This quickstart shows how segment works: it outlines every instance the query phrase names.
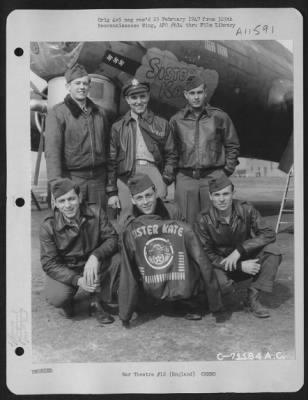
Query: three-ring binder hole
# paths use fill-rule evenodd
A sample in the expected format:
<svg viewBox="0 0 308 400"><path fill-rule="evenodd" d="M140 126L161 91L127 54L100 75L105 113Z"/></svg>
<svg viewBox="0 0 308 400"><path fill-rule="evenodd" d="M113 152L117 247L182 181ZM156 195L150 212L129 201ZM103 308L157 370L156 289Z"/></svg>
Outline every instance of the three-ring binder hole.
<svg viewBox="0 0 308 400"><path fill-rule="evenodd" d="M16 205L19 207L20 207L24 206L25 202L26 201L22 198L17 198L15 201Z"/></svg>
<svg viewBox="0 0 308 400"><path fill-rule="evenodd" d="M18 356L22 356L24 354L24 350L23 347L17 347L15 350L15 354Z"/></svg>
<svg viewBox="0 0 308 400"><path fill-rule="evenodd" d="M19 47L14 50L14 54L19 57L23 55L24 52L22 48Z"/></svg>

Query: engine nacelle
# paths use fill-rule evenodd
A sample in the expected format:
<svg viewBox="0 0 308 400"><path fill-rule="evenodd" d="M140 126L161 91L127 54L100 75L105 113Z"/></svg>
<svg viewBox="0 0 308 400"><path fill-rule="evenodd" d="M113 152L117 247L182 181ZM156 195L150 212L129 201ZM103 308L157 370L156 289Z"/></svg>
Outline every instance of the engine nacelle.
<svg viewBox="0 0 308 400"><path fill-rule="evenodd" d="M113 82L108 78L102 75L94 74L89 74L91 80L91 84L89 93L89 97L97 104L102 107L111 118L115 117L118 111L119 95L119 90ZM52 79L48 81L48 110L58 103L62 102L67 94L66 83L64 76L59 76Z"/></svg>

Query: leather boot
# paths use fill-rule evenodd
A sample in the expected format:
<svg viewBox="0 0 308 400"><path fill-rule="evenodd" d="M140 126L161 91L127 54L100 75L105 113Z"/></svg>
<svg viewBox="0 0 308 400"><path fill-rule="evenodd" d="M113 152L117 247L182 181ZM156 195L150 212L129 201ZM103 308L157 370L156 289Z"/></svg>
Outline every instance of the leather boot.
<svg viewBox="0 0 308 400"><path fill-rule="evenodd" d="M216 323L223 323L231 319L232 313L232 312L225 307L222 307L221 309L214 312L213 313L214 318L215 316Z"/></svg>
<svg viewBox="0 0 308 400"><path fill-rule="evenodd" d="M195 321L200 320L202 319L202 315L198 312L189 312L184 315L184 319L191 321Z"/></svg>
<svg viewBox="0 0 308 400"><path fill-rule="evenodd" d="M248 290L248 294L246 304L246 308L247 310L252 312L254 316L258 317L259 318L269 318L270 314L268 310L263 306L261 304L258 299L259 295L259 290L252 287L251 286Z"/></svg>
<svg viewBox="0 0 308 400"><path fill-rule="evenodd" d="M107 312L104 310L103 306L97 296L98 295L94 295L94 297L89 306L89 313L90 317L93 313L94 314L98 322L103 325L108 324L110 324L114 322L114 318Z"/></svg>
<svg viewBox="0 0 308 400"><path fill-rule="evenodd" d="M73 300L66 304L61 308L58 309L58 313L64 318L69 319L73 317L75 315L74 310L74 305Z"/></svg>

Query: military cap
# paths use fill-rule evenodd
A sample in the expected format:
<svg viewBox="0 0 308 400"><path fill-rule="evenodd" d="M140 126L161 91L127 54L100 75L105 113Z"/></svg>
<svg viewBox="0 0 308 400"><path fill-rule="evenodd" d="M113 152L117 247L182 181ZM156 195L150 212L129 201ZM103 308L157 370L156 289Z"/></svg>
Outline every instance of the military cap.
<svg viewBox="0 0 308 400"><path fill-rule="evenodd" d="M129 95L145 92L149 92L150 88L150 84L149 83L144 81L140 81L135 78L128 80L123 87L123 96L131 96Z"/></svg>
<svg viewBox="0 0 308 400"><path fill-rule="evenodd" d="M73 189L74 189L77 194L78 194L80 190L78 185L71 180L67 178L60 178L56 180L51 184L51 192L54 198L55 199L67 193Z"/></svg>
<svg viewBox="0 0 308 400"><path fill-rule="evenodd" d="M65 78L68 84L69 83L78 78L85 77L83 76L88 76L88 73L83 65L76 63L65 72Z"/></svg>
<svg viewBox="0 0 308 400"><path fill-rule="evenodd" d="M128 186L130 190L130 191L133 196L144 191L149 188L155 186L153 182L149 176L145 174L140 173L136 173L128 182Z"/></svg>
<svg viewBox="0 0 308 400"><path fill-rule="evenodd" d="M198 75L189 75L186 80L185 85L185 90L188 91L189 91L198 87L203 84L205 88L206 86L206 85L203 79Z"/></svg>
<svg viewBox="0 0 308 400"><path fill-rule="evenodd" d="M209 184L209 192L211 193L219 191L228 186L231 185L233 190L233 184L229 178L224 174L216 178L214 177L210 179Z"/></svg>

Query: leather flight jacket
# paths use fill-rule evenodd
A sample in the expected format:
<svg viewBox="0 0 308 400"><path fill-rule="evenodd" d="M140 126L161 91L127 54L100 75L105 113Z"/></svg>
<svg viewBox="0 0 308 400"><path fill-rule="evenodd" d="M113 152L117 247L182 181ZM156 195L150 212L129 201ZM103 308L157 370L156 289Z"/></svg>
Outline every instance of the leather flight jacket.
<svg viewBox="0 0 308 400"><path fill-rule="evenodd" d="M109 197L118 193L117 184L117 178L120 178L125 183L135 173L136 163L136 122L130 111L121 119L113 124L111 131L108 165L108 176L107 193ZM177 161L177 154L172 133L166 120L156 115L148 109L145 114L139 118L139 125L142 136L149 151L153 156L155 165L159 170L165 183L168 185L174 181Z"/></svg>
<svg viewBox="0 0 308 400"><path fill-rule="evenodd" d="M206 176L207 171L213 171L219 169L223 169L227 175L231 175L238 163L239 150L240 146L237 134L233 124L229 116L220 109L207 105L203 109L201 113L198 117L194 114L191 107L187 105L184 109L181 110L172 117L170 121L170 126L173 133L179 157L178 171L199 180L202 175Z"/></svg>
<svg viewBox="0 0 308 400"><path fill-rule="evenodd" d="M40 256L43 269L51 278L68 285L75 286L82 273L85 264L91 255L95 255L101 263L116 253L118 249L118 236L115 230L107 218L103 210L98 206L93 204L89 205L83 204L80 207L80 219L79 224L72 225L64 219L62 214L56 209L45 217L41 225L40 232Z"/></svg>
<svg viewBox="0 0 308 400"><path fill-rule="evenodd" d="M153 298L164 300L176 300L189 298L197 293L201 278L205 286L210 310L214 312L221 309L222 304L217 281L211 264L191 226L181 221L171 220L163 220L157 215L141 215L131 220L121 236L122 243L121 256L122 261L119 288L119 315L121 320L129 321L138 302L139 294L143 292Z"/></svg>
<svg viewBox="0 0 308 400"><path fill-rule="evenodd" d="M105 170L107 161L109 130L109 123L104 111L87 97L86 102L87 112L83 111L70 95L67 95L62 103L55 105L48 113L46 121L45 150L48 180L51 181L57 178L72 175L88 178L93 178L98 176Z"/></svg>
<svg viewBox="0 0 308 400"><path fill-rule="evenodd" d="M273 254L280 255L280 252L277 246L273 244L276 240L276 235L272 227L268 226L265 220L255 208L253 205L247 202L233 199L231 220L229 224L219 216L213 204L210 208L203 211L198 215L194 228L202 244L204 250L208 256L212 263L213 267L224 270L224 265L220 262L234 250L237 249L241 255L240 259L237 266L237 270L241 270L240 262L245 259L254 258L262 250Z"/></svg>

